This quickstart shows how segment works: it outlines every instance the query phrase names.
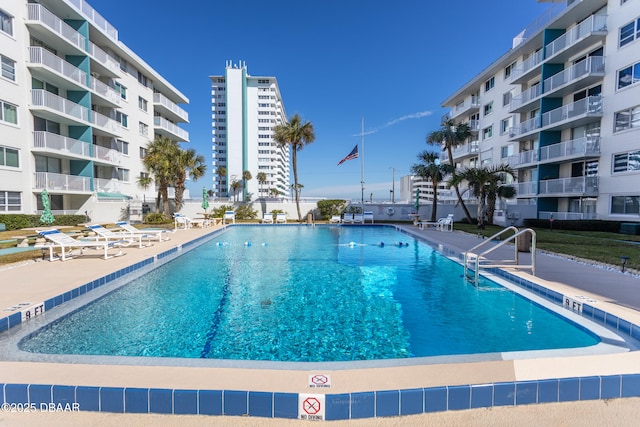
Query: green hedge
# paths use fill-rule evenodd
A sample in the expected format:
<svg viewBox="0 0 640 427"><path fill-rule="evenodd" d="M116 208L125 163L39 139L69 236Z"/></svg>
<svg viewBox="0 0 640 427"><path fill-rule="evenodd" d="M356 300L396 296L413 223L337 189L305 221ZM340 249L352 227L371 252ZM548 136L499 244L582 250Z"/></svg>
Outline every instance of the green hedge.
<svg viewBox="0 0 640 427"><path fill-rule="evenodd" d="M319 209L321 218L326 220L330 219L333 215L341 215L344 211L346 207L347 203L345 200L335 199L329 200L321 200L316 203Z"/></svg>
<svg viewBox="0 0 640 427"><path fill-rule="evenodd" d="M561 230L580 231L597 231L604 232L619 233L621 221L589 220L554 220L553 225L553 229ZM549 219L524 219L523 223L525 227L538 228L549 228L551 227Z"/></svg>
<svg viewBox="0 0 640 427"><path fill-rule="evenodd" d="M40 223L40 215L12 214L2 214L0 217L0 223L4 223L7 231L20 229L23 228L32 228L39 227L41 228L63 226L76 226L87 221L85 215L59 215L55 216L55 220L51 225Z"/></svg>

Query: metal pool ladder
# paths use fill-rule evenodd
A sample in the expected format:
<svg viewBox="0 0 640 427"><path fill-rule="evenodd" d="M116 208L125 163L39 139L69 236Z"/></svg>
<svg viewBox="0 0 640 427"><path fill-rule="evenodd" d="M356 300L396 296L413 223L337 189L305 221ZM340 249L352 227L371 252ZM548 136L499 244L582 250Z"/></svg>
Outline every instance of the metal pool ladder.
<svg viewBox="0 0 640 427"><path fill-rule="evenodd" d="M477 285L479 278L479 270L482 268L500 268L505 267L519 269L530 269L532 275L535 275L536 239L536 232L530 228L520 230L514 226L510 226L500 231L464 253L464 277L475 285ZM514 241L514 259L500 260L490 260L485 258L486 255L512 241ZM531 237L531 245L530 249L531 255L531 265L521 265L519 262L519 243L523 243L518 239L525 238L528 233ZM514 234L506 238L495 245L487 249L480 253L475 253L480 249L487 246L493 241L509 231L513 231ZM473 270L473 277L470 277L469 270Z"/></svg>

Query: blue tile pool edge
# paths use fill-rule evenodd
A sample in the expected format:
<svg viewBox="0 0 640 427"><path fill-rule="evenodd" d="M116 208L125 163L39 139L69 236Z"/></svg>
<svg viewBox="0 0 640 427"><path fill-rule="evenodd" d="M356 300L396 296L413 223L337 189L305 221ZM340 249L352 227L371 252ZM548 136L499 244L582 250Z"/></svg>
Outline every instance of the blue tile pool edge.
<svg viewBox="0 0 640 427"><path fill-rule="evenodd" d="M624 374L620 375L594 376L448 386L334 394L325 393L325 420L342 420L397 416L472 409L537 404L640 397L640 374ZM0 383L0 400L4 411L24 412L51 411L90 411L97 412L211 415L230 416L249 416L273 418L298 418L300 393L293 393L235 390L196 390L129 387L114 387Z"/></svg>

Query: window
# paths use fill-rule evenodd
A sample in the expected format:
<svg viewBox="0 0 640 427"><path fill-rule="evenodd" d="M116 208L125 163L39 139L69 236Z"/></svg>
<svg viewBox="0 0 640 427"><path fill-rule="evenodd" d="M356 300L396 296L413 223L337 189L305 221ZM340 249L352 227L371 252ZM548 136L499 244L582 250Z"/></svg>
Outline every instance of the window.
<svg viewBox="0 0 640 427"><path fill-rule="evenodd" d="M0 8L0 31L1 31L12 36L13 36L13 17L2 10Z"/></svg>
<svg viewBox="0 0 640 427"><path fill-rule="evenodd" d="M492 101L485 105L484 106L483 111L483 115L486 116L492 113L493 111L493 101Z"/></svg>
<svg viewBox="0 0 640 427"><path fill-rule="evenodd" d="M139 156L142 160L147 154L147 149L143 147L140 147L139 150Z"/></svg>
<svg viewBox="0 0 640 427"><path fill-rule="evenodd" d="M0 121L7 122L7 123L16 124L18 123L17 116L17 106L14 105L1 100L0 101Z"/></svg>
<svg viewBox="0 0 640 427"><path fill-rule="evenodd" d="M484 91L487 92L494 88L495 84L495 77L491 77L490 79L486 81L484 87Z"/></svg>
<svg viewBox="0 0 640 427"><path fill-rule="evenodd" d="M0 167L3 166L19 168L20 167L19 162L19 150L12 148L0 146Z"/></svg>
<svg viewBox="0 0 640 427"><path fill-rule="evenodd" d="M637 19L625 25L620 28L619 37L619 48L632 42L640 37L640 19Z"/></svg>
<svg viewBox="0 0 640 427"><path fill-rule="evenodd" d="M501 120L500 131L501 135L506 134L511 126L511 122L512 118L511 117Z"/></svg>
<svg viewBox="0 0 640 427"><path fill-rule="evenodd" d="M137 78L139 83L146 87L147 85L148 87L148 80L147 78L142 72L138 71L137 74Z"/></svg>
<svg viewBox="0 0 640 427"><path fill-rule="evenodd" d="M128 155L129 153L129 149L128 151L129 145L129 143L125 141L121 140L118 139L117 142L116 141L118 151L122 153L123 154Z"/></svg>
<svg viewBox="0 0 640 427"><path fill-rule="evenodd" d="M640 171L640 150L634 151L625 153L617 154L613 156L613 173L619 173L636 171Z"/></svg>
<svg viewBox="0 0 640 427"><path fill-rule="evenodd" d="M506 80L510 78L512 72L515 68L516 66L516 62L513 62L513 63L504 68L504 79Z"/></svg>
<svg viewBox="0 0 640 427"><path fill-rule="evenodd" d="M0 191L0 211L9 212L21 211L21 192Z"/></svg>
<svg viewBox="0 0 640 427"><path fill-rule="evenodd" d="M119 92L122 99L126 100L127 98L127 88L119 83L117 81L115 84L115 88L117 92Z"/></svg>
<svg viewBox="0 0 640 427"><path fill-rule="evenodd" d="M636 106L627 110L620 111L615 113L614 118L614 132L618 132L623 130L640 127L640 106Z"/></svg>
<svg viewBox="0 0 640 427"><path fill-rule="evenodd" d="M488 128L483 129L483 140L484 140L488 139L492 137L492 126L486 127Z"/></svg>
<svg viewBox="0 0 640 427"><path fill-rule="evenodd" d="M617 214L636 215L640 214L640 195L634 195L630 196L612 196L611 201L611 214Z"/></svg>
<svg viewBox="0 0 640 427"><path fill-rule="evenodd" d="M116 169L118 178L119 181L129 182L129 176L130 170L128 169L118 168Z"/></svg>
<svg viewBox="0 0 640 427"><path fill-rule="evenodd" d="M635 84L640 81L640 62L633 65L618 71L617 85L617 89L619 89Z"/></svg>
<svg viewBox="0 0 640 427"><path fill-rule="evenodd" d="M513 145L511 144L512 145L502 146L501 149L501 159L504 159L509 157L513 155Z"/></svg>
<svg viewBox="0 0 640 427"><path fill-rule="evenodd" d="M12 81L15 81L15 62L9 58L4 56L5 55L0 55L1 60L1 64L2 76L3 77Z"/></svg>
<svg viewBox="0 0 640 427"><path fill-rule="evenodd" d="M116 112L116 121L120 122L123 127L128 127L128 115L125 114L120 112Z"/></svg>
<svg viewBox="0 0 640 427"><path fill-rule="evenodd" d="M148 132L149 126L146 124L142 122L139 122L139 134L143 136L148 136Z"/></svg>
<svg viewBox="0 0 640 427"><path fill-rule="evenodd" d="M139 96L138 99L138 103L139 109L145 112L149 111L148 110L148 101L145 99Z"/></svg>
<svg viewBox="0 0 640 427"><path fill-rule="evenodd" d="M220 102L222 103L217 103L217 106L220 107L226 107L226 103Z"/></svg>

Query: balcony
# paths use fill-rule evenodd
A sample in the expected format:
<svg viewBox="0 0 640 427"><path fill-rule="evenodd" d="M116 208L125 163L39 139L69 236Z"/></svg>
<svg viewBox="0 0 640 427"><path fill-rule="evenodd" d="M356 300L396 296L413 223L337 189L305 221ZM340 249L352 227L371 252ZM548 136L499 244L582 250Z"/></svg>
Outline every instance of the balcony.
<svg viewBox="0 0 640 427"><path fill-rule="evenodd" d="M479 152L479 141L475 140L477 141L472 141L468 143L463 144L453 149L452 153L454 160L457 160L472 156L476 156Z"/></svg>
<svg viewBox="0 0 640 427"><path fill-rule="evenodd" d="M550 145L540 148L540 163L562 162L564 161L582 158L596 158L600 156L600 137L585 137Z"/></svg>
<svg viewBox="0 0 640 427"><path fill-rule="evenodd" d="M118 41L118 32L116 28L112 25L101 15L97 12L84 0L67 0L71 3L79 10L83 13L86 18L92 22L94 26L110 37L114 41Z"/></svg>
<svg viewBox="0 0 640 427"><path fill-rule="evenodd" d="M54 94L42 89L31 89L32 101L31 109L36 110L40 110L46 118L52 119L57 121L61 121L68 124L80 124L85 125L88 120L89 112L87 108Z"/></svg>
<svg viewBox="0 0 640 427"><path fill-rule="evenodd" d="M455 119L455 118L465 114L476 112L480 109L480 100L478 96L471 96L451 109L451 112L447 115L447 119Z"/></svg>
<svg viewBox="0 0 640 427"><path fill-rule="evenodd" d="M178 141L182 141L189 142L188 132L173 123L162 117L156 116L154 119L154 128L155 132L159 134L170 138Z"/></svg>
<svg viewBox="0 0 640 427"><path fill-rule="evenodd" d="M509 113L518 113L524 111L535 101L539 99L542 95L542 85L538 84L533 86L512 99L509 106ZM537 103L534 108L538 106Z"/></svg>
<svg viewBox="0 0 640 427"><path fill-rule="evenodd" d="M121 72L119 62L108 54L98 46L91 42L89 42L88 52L93 60L91 66L92 71L96 71L100 74L113 78L117 78L121 77Z"/></svg>
<svg viewBox="0 0 640 427"><path fill-rule="evenodd" d="M82 176L64 174L41 172L35 172L35 178L34 189L39 190L46 189L52 192L58 193L62 192L73 193L91 193L91 178Z"/></svg>
<svg viewBox="0 0 640 427"><path fill-rule="evenodd" d="M69 86L70 82L75 89L80 88L86 88L87 76L85 72L47 50L41 47L29 47L29 66L36 75L42 74L46 76L46 80L59 87Z"/></svg>
<svg viewBox="0 0 640 427"><path fill-rule="evenodd" d="M112 88L106 84L99 80L94 77L90 77L90 81L89 86L92 91L98 96L104 100L110 107L114 108L119 107L122 99L119 93Z"/></svg>
<svg viewBox="0 0 640 427"><path fill-rule="evenodd" d="M598 177L594 176L584 177L578 177L542 180L539 181L539 196L596 196L598 193Z"/></svg>
<svg viewBox="0 0 640 427"><path fill-rule="evenodd" d="M528 182L523 182L514 184L516 192L516 197L533 197L537 196L538 183L534 181L530 181Z"/></svg>
<svg viewBox="0 0 640 427"><path fill-rule="evenodd" d="M598 95L588 97L545 113L540 116L535 117L509 129L509 136L510 140L524 140L530 138L533 133L539 132L545 130L560 130L572 127L577 127L592 122L596 118L602 117L602 97Z"/></svg>
<svg viewBox="0 0 640 427"><path fill-rule="evenodd" d="M122 162L122 153L116 150L93 144L93 156L98 163L104 162L113 165L120 165Z"/></svg>
<svg viewBox="0 0 640 427"><path fill-rule="evenodd" d="M606 25L607 15L592 15L564 34L545 46L545 61L553 60L554 63L562 63L566 61L578 51L580 51L588 46L605 37L607 33Z"/></svg>
<svg viewBox="0 0 640 427"><path fill-rule="evenodd" d="M469 126L469 130L472 132L478 132L480 128L480 125L479 120L469 120L469 121L465 123Z"/></svg>
<svg viewBox="0 0 640 427"><path fill-rule="evenodd" d="M177 122L188 122L188 113L166 97L160 93L154 93L153 98L154 108L158 111L164 115Z"/></svg>
<svg viewBox="0 0 640 427"><path fill-rule="evenodd" d="M521 66L511 71L509 82L511 84L521 84L530 79L535 73L539 72L538 67L542 64L543 60L543 51L539 50L533 54L523 62Z"/></svg>
<svg viewBox="0 0 640 427"><path fill-rule="evenodd" d="M508 157L507 162L510 167L517 168L529 167L535 165L538 161L538 150L528 150Z"/></svg>
<svg viewBox="0 0 640 427"><path fill-rule="evenodd" d="M50 152L54 152L63 156L71 158L76 157L90 157L90 152L91 148L89 143L60 135L42 131L35 131L33 134L33 147L35 152L41 151Z"/></svg>
<svg viewBox="0 0 640 427"><path fill-rule="evenodd" d="M106 116L97 112L92 110L91 113L91 118L90 122L93 124L95 129L102 131L106 133L110 136L120 137L122 132L122 127L121 123Z"/></svg>
<svg viewBox="0 0 640 427"><path fill-rule="evenodd" d="M67 46L71 46L80 53L85 53L86 45L86 38L47 9L40 4L32 3L27 4L28 9L27 24L31 29L31 33L39 39L46 40L48 44L57 49L63 51L68 50ZM57 37L51 37L53 32Z"/></svg>
<svg viewBox="0 0 640 427"><path fill-rule="evenodd" d="M95 191L101 193L116 193L120 194L122 191L123 182L116 179L94 178Z"/></svg>
<svg viewBox="0 0 640 427"><path fill-rule="evenodd" d="M603 78L605 74L604 57L598 56L594 56L586 59L554 75L543 82L544 96L561 97L573 93L582 88L592 86Z"/></svg>
<svg viewBox="0 0 640 427"><path fill-rule="evenodd" d="M551 219L552 216L556 220L597 220L597 215L595 212L591 213L567 212L538 212L538 219Z"/></svg>

